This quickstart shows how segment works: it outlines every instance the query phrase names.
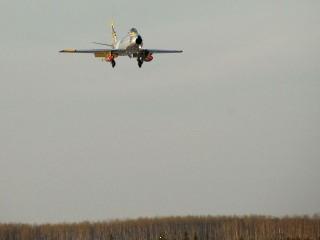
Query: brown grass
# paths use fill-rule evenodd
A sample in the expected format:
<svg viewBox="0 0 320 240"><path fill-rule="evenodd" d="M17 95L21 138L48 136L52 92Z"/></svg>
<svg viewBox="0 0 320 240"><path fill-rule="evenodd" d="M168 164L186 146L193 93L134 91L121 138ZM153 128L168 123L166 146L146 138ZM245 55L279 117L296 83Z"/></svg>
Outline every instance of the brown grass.
<svg viewBox="0 0 320 240"><path fill-rule="evenodd" d="M318 216L310 217L306 216L302 217L286 217L280 218L259 216L229 217L214 217L210 216L204 217L190 217L141 218L134 220L118 220L106 222L87 222L68 224L48 224L38 225L16 224L0 224L0 240L79 240L95 240L99 239L112 240L159 240L159 238L166 240L271 240L275 239L284 240L320 240L320 219Z"/></svg>

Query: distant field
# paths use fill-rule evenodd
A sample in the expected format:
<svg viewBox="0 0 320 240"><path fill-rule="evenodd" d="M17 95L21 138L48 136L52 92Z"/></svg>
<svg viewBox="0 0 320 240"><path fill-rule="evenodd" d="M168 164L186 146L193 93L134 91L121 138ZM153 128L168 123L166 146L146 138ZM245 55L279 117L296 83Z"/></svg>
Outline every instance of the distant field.
<svg viewBox="0 0 320 240"><path fill-rule="evenodd" d="M286 240L320 240L320 217L289 217L279 218L259 216L237 217L191 217L142 218L134 220L118 220L106 222L86 222L70 224L53 224L37 225L15 224L0 224L0 240L71 240L96 240L100 239L109 240L156 240L160 238L166 240L261 240L271 240L275 239Z"/></svg>

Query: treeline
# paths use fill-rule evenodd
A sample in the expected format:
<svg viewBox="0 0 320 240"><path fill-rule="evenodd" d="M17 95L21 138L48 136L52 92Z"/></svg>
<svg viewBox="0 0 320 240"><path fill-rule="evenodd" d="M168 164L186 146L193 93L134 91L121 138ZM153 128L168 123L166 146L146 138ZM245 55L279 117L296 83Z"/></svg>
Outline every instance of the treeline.
<svg viewBox="0 0 320 240"><path fill-rule="evenodd" d="M203 240L320 240L320 219L318 216L312 217L285 217L281 218L257 216L239 217L209 217L178 217L156 218L143 218L135 220L130 220L103 222L86 222L70 224L50 224L38 225L16 224L0 224L0 240L104 240Z"/></svg>

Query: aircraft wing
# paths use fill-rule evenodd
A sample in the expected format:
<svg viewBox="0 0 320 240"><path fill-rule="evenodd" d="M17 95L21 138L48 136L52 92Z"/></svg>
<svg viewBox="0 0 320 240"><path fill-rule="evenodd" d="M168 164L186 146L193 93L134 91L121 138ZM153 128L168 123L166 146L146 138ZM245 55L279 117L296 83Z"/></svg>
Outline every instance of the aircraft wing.
<svg viewBox="0 0 320 240"><path fill-rule="evenodd" d="M125 50L113 49L85 49L81 50L73 49L63 49L65 50L61 50L60 53L91 53L95 55L95 57L104 57L112 54L115 55L126 55L126 51Z"/></svg>
<svg viewBox="0 0 320 240"><path fill-rule="evenodd" d="M69 49L63 49L65 50L61 50L60 53L95 53L108 52L112 52L112 49L89 49L85 50Z"/></svg>
<svg viewBox="0 0 320 240"><path fill-rule="evenodd" d="M149 52L153 54L166 53L181 53L184 51L180 50L168 50L152 49L143 49L144 51Z"/></svg>

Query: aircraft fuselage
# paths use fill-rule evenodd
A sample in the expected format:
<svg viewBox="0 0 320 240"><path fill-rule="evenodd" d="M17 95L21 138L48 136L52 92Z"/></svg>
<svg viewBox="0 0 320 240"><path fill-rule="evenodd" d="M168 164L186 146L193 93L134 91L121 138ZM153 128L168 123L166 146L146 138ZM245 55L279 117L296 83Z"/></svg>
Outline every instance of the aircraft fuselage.
<svg viewBox="0 0 320 240"><path fill-rule="evenodd" d="M120 40L115 43L114 49L123 50L125 50L126 54L123 55L129 55L127 56L132 57L135 55L139 53L139 49L141 49L143 45L143 41L141 35L139 35L136 29L132 28L129 33Z"/></svg>

